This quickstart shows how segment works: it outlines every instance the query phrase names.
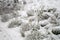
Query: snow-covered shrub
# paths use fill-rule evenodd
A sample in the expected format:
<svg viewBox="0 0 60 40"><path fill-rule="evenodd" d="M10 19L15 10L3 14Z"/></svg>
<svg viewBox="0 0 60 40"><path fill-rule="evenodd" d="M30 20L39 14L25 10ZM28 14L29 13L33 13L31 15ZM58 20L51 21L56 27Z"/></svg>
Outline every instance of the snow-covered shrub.
<svg viewBox="0 0 60 40"><path fill-rule="evenodd" d="M8 28L12 28L20 26L22 22L20 21L22 20L13 20L13 22L12 20L10 24L9 22Z"/></svg>
<svg viewBox="0 0 60 40"><path fill-rule="evenodd" d="M1 19L2 22L6 22L9 21L9 15L5 14L6 15L1 15L2 18Z"/></svg>
<svg viewBox="0 0 60 40"><path fill-rule="evenodd" d="M32 33L31 31L31 35L30 33L26 38L26 40L41 40L42 39L41 36L40 32L35 30L34 29Z"/></svg>
<svg viewBox="0 0 60 40"><path fill-rule="evenodd" d="M13 18L18 17L18 13L17 15L18 12L16 11L20 10L20 7L22 7L22 3L20 2L18 1L20 0L0 0L0 10L1 20L2 22L6 22L10 19ZM21 4L20 5L20 3L21 3Z"/></svg>
<svg viewBox="0 0 60 40"><path fill-rule="evenodd" d="M30 24L26 23L22 23L24 24L21 24L21 28L23 32L28 31L32 28Z"/></svg>
<svg viewBox="0 0 60 40"><path fill-rule="evenodd" d="M33 28L30 34L26 36L26 40L43 40L43 39L48 37L44 32L46 31L44 30L45 31L41 30L39 31L35 28ZM43 32L42 33L42 31L43 31Z"/></svg>
<svg viewBox="0 0 60 40"><path fill-rule="evenodd" d="M18 0L0 0L0 11L1 13L0 14L5 14L10 12L11 13L14 9L15 11L15 8L19 7L18 6ZM17 6L18 7L16 7L16 6Z"/></svg>

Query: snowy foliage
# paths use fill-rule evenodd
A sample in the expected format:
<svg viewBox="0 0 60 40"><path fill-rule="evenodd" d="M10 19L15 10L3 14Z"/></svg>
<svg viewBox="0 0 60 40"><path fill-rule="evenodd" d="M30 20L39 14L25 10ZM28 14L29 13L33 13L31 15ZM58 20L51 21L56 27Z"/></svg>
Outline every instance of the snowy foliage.
<svg viewBox="0 0 60 40"><path fill-rule="evenodd" d="M24 40L60 40L60 27L59 29L60 25L60 13L56 7L49 7L53 5L48 6L47 4L46 6L46 3L48 4L48 2L46 2L47 0L43 1L45 0L0 0L0 15L1 19L0 17L1 21L1 22L6 23L8 23L7 26L8 24L7 28L8 30L6 31L11 32L12 30L13 35L12 33L11 36L12 37L13 36L15 37L13 38L18 38L15 36L19 34L19 38L22 37L20 38L24 38ZM14 29L16 31L13 32ZM20 32L17 34L15 33ZM20 31L17 30L18 28L19 30ZM4 26L6 26L5 24ZM14 40L16 39L14 39L12 39ZM10 30L11 28L11 31Z"/></svg>
<svg viewBox="0 0 60 40"><path fill-rule="evenodd" d="M27 36L26 40L41 40L41 35L39 31L35 31L35 29L32 33Z"/></svg>

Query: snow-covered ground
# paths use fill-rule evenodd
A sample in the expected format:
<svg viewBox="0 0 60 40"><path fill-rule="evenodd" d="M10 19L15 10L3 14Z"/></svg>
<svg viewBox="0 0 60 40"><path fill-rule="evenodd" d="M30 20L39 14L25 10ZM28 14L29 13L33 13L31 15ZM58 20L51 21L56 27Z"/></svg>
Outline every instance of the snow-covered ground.
<svg viewBox="0 0 60 40"><path fill-rule="evenodd" d="M0 40L34 40L33 38L35 38L35 40L60 40L60 24L59 23L60 23L60 0L19 0L20 4L19 6L20 6L20 10L17 11L17 16L15 17L15 16L13 17L13 15L15 15L15 14L11 14L7 16L7 15L4 14L4 15L2 15L2 18L1 18L1 15L0 15ZM44 12L42 13L42 17L41 14L39 14L40 13L40 11L42 11L45 10L46 12ZM4 19L4 17L7 17L7 19L9 19L8 21ZM37 39L38 37L37 34L39 33L39 35L40 37L39 37L40 39ZM35 37L33 35L31 36L31 33L37 36ZM56 12L51 12L54 11L56 9ZM52 11L50 11L49 9L52 9ZM1 21L1 19L3 20L3 22ZM38 32L36 34L33 33ZM37 15L39 15L38 17ZM6 21L5 23L4 21ZM41 18L38 18L41 17ZM40 20L38 21L38 20ZM16 23L14 24L14 23ZM52 30L54 30L52 31ZM3 11L4 12L4 11ZM4 15L5 15L5 16ZM3 18L3 19L2 18ZM10 18L10 19L9 18ZM44 18L45 18L45 19ZM12 23L11 23L12 22ZM17 23L16 22L17 22ZM57 31L56 31L57 30ZM30 35L30 36L29 35ZM32 36L33 36L33 37Z"/></svg>

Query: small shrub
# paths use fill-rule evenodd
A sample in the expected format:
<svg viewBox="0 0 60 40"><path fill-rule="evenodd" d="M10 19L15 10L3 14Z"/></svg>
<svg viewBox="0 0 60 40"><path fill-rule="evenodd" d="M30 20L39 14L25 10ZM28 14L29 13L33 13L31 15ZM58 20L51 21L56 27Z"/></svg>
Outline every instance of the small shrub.
<svg viewBox="0 0 60 40"><path fill-rule="evenodd" d="M26 37L26 40L41 40L41 35L39 31L33 31L31 34Z"/></svg>
<svg viewBox="0 0 60 40"><path fill-rule="evenodd" d="M22 22L20 21L14 20L16 21L12 21L9 25L8 28L12 28L20 26Z"/></svg>

